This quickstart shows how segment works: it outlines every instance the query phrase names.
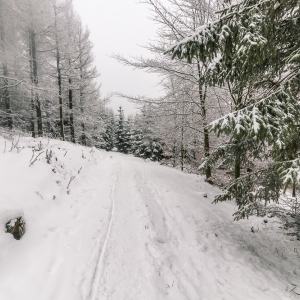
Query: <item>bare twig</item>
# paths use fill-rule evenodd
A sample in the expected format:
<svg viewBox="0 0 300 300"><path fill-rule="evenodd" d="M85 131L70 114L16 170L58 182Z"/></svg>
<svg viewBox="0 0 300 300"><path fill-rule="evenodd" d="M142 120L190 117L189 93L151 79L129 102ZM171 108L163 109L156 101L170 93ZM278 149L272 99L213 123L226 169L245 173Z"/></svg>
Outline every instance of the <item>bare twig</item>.
<svg viewBox="0 0 300 300"><path fill-rule="evenodd" d="M14 138L13 138L10 152L15 148L18 150L19 147L18 146L20 135L19 135L17 140L14 144Z"/></svg>
<svg viewBox="0 0 300 300"><path fill-rule="evenodd" d="M82 166L78 171L78 174L80 174L81 169L82 171Z"/></svg>
<svg viewBox="0 0 300 300"><path fill-rule="evenodd" d="M30 162L31 162L34 156L35 151L36 150L32 149L32 156L30 160Z"/></svg>
<svg viewBox="0 0 300 300"><path fill-rule="evenodd" d="M35 149L35 151L39 151L43 150L44 145L43 145L41 141L40 141L38 145L38 149Z"/></svg>
<svg viewBox="0 0 300 300"><path fill-rule="evenodd" d="M68 190L71 183L75 178L77 176L71 176L70 180L68 184L67 188Z"/></svg>
<svg viewBox="0 0 300 300"><path fill-rule="evenodd" d="M51 164L51 162L53 154L52 150L50 150L49 154L48 152L48 148L46 151L46 159L48 164Z"/></svg>
<svg viewBox="0 0 300 300"><path fill-rule="evenodd" d="M67 153L67 150L64 155L65 157Z"/></svg>
<svg viewBox="0 0 300 300"><path fill-rule="evenodd" d="M41 152L40 152L30 164L29 167L35 163L33 162L36 162L39 156L43 153L45 152L43 151Z"/></svg>
<svg viewBox="0 0 300 300"><path fill-rule="evenodd" d="M24 147L25 146L21 147L17 147L17 153L20 153L22 149L23 151Z"/></svg>

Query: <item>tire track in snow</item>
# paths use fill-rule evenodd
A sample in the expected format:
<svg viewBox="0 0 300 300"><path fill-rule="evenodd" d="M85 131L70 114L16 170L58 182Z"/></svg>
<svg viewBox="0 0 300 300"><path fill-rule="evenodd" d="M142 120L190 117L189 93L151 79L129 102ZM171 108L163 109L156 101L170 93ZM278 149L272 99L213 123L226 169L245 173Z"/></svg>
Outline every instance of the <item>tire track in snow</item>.
<svg viewBox="0 0 300 300"><path fill-rule="evenodd" d="M144 170L136 176L137 187L148 208L150 218L152 219L152 226L156 235L155 239L147 244L147 250L149 254L153 259L153 263L159 275L153 276L153 280L164 296L180 295L180 299L196 299L198 296L197 288L186 269L176 257L174 245L174 239L177 239L170 231L166 223L167 219L172 220L172 223L176 222L166 209L163 208L163 203L164 196L159 190L151 184L151 179L147 176ZM189 268L193 269L193 265L191 263ZM169 290L172 286L173 293ZM173 287L174 282L176 287Z"/></svg>
<svg viewBox="0 0 300 300"><path fill-rule="evenodd" d="M150 187L144 174L139 172L138 172L135 178L137 188L141 196L147 207L150 217L152 221L153 228L156 233L156 240L160 243L165 243L168 238L168 230L165 223L165 218L164 214L161 209L161 208L156 199L158 193Z"/></svg>
<svg viewBox="0 0 300 300"><path fill-rule="evenodd" d="M105 237L101 251L99 251L99 254L97 264L95 268L95 270L91 283L91 287L90 292L87 298L89 300L96 300L98 289L99 291L100 277L101 279L103 261L106 250L107 245L110 235L115 213L115 197L114 197L116 189L116 184L119 178L120 170L120 164L118 163L116 174L115 174L111 190L110 197L112 201L112 203L110 215L108 228ZM100 241L99 239L97 248L100 248Z"/></svg>
<svg viewBox="0 0 300 300"><path fill-rule="evenodd" d="M148 211L136 187L135 181L136 173L136 164L131 161L127 162L118 158L121 164L121 168L118 180L114 194L115 206L115 212L110 235L103 261L102 269L96 299L109 299L113 300L126 299L157 299L155 289L149 278L155 271L151 262L152 257L149 256L145 246L148 240L146 226L149 222L148 215Z"/></svg>

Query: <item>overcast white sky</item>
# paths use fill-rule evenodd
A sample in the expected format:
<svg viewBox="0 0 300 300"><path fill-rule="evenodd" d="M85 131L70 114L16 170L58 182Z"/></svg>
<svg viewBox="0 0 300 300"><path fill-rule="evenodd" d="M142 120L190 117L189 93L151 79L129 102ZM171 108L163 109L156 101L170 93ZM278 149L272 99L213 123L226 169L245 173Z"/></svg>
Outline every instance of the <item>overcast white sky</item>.
<svg viewBox="0 0 300 300"><path fill-rule="evenodd" d="M73 0L75 9L82 19L83 23L87 25L91 33L91 40L94 45L94 52L96 59L96 63L98 70L101 74L100 81L102 85L101 91L103 96L111 92L119 92L130 95L143 95L153 97L160 95L160 89L157 85L158 80L156 75L137 70L123 66L113 59L109 57L112 53L124 55L129 58L131 56L151 56L148 52L138 45L144 45L150 40L155 38L156 26L149 18L151 13L146 5L137 3L140 0ZM121 104L127 114L134 111L133 104L127 102L126 100L114 97L110 105L115 109Z"/></svg>

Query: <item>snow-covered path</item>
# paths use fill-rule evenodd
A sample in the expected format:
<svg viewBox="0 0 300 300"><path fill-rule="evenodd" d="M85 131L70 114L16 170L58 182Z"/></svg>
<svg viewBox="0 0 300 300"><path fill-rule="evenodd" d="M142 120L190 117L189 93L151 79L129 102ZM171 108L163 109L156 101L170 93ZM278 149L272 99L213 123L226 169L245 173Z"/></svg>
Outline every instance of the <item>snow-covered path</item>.
<svg viewBox="0 0 300 300"><path fill-rule="evenodd" d="M134 158L114 153L111 162L119 170L111 191L111 202L114 207L110 222L109 232L101 250L101 258L98 265L98 276L94 282L90 299L165 299L169 297L173 299L241 299L241 295L246 299L284 299L289 296L285 291L285 283L281 281L282 276L277 277L268 264L273 264L273 258L259 257L254 247L264 246L263 238L252 245L247 240L247 236L251 236L249 223L244 229L241 223L233 223L231 217L234 207L229 204L214 206L210 204L214 196L218 191L205 183L194 175L189 175ZM208 198L204 198L204 193L208 193Z"/></svg>
<svg viewBox="0 0 300 300"><path fill-rule="evenodd" d="M5 206L16 212L21 202L13 201L21 195L31 200L20 208L24 213L27 223L27 234L18 242L6 233L0 233L0 300L102 300L109 299L148 300L171 299L179 300L242 299L297 299L300 271L300 246L299 241L290 241L279 229L275 219L270 219L266 225L261 218L238 222L232 222L232 215L235 209L233 203L210 205L219 190L204 182L200 176L186 174L168 167L117 153L91 152L67 143L65 147L54 145L56 155L65 172L51 172L52 167L40 161L29 171L42 175L38 177L24 176L28 169L27 156L29 152L11 153L0 156L3 164L8 160L11 171L0 177L0 182L13 180L20 183L18 191L2 188L2 199L8 199ZM77 175L68 195L65 188L74 169ZM259 230L254 234L250 230L252 226ZM13 169L20 169L19 176ZM34 186L34 191L27 187ZM19 163L25 160L24 166Z"/></svg>

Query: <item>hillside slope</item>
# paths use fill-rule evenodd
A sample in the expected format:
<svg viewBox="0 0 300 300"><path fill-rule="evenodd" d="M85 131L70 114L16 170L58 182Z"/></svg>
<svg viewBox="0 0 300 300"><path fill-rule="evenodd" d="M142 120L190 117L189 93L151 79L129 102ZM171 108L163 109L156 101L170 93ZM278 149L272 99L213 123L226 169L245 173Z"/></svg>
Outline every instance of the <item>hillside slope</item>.
<svg viewBox="0 0 300 300"><path fill-rule="evenodd" d="M205 183L201 177L184 173L155 163L117 153L110 153L54 140L21 138L18 145L20 152L15 148L10 152L12 141L0 137L0 184L0 300L48 300L145 299L149 300L166 299L244 299L300 299L300 242L289 238L279 227L280 223L276 218L269 218L266 224L261 217L233 223L232 218L235 208L233 203L210 205L219 190ZM26 222L26 232L20 241L15 240L11 234L5 233L5 224L11 219L22 215ZM51 161L47 162L45 150L52 151ZM254 226L256 233L249 230Z"/></svg>

